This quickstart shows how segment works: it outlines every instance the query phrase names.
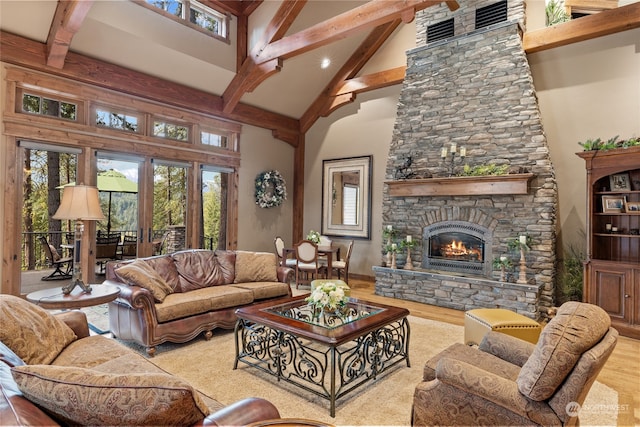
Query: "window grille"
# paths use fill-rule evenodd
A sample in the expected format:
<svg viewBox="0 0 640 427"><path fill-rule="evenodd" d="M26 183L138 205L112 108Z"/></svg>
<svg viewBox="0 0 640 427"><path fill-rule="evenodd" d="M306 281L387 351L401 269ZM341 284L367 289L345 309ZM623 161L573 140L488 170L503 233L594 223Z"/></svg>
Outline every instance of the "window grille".
<svg viewBox="0 0 640 427"><path fill-rule="evenodd" d="M72 103L33 94L23 93L22 100L22 112L42 115L45 116L60 118L73 121L77 121L77 105Z"/></svg>
<svg viewBox="0 0 640 427"><path fill-rule="evenodd" d="M449 38L454 36L454 19L452 18L429 26L428 25L427 32L427 42L429 43L444 39Z"/></svg>
<svg viewBox="0 0 640 427"><path fill-rule="evenodd" d="M475 18L476 23L475 28L478 29L484 28L496 23L507 21L507 0L503 0L481 8L476 9Z"/></svg>

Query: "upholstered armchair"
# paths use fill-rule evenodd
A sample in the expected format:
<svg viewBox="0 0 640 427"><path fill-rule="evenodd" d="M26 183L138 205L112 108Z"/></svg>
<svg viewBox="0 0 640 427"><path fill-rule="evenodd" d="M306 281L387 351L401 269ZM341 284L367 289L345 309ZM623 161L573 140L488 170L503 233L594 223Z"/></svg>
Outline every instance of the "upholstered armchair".
<svg viewBox="0 0 640 427"><path fill-rule="evenodd" d="M428 361L424 367L423 380L415 388L412 412L412 424L420 426L447 425L578 425L579 405L583 404L589 390L616 345L618 334L610 325L610 317L599 307L587 303L569 302L562 305L555 316L544 328L536 345L498 332L489 332L477 348L460 343L452 345Z"/></svg>

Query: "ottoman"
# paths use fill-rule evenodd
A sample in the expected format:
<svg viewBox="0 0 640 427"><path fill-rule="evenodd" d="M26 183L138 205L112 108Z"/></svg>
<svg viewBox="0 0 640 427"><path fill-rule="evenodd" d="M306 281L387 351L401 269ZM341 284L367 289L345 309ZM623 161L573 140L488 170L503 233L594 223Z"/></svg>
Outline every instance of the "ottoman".
<svg viewBox="0 0 640 427"><path fill-rule="evenodd" d="M486 333L492 330L513 336L535 344L537 343L541 330L541 325L534 320L522 315L506 309L474 309L466 312L464 322L464 337L466 345L479 345Z"/></svg>
<svg viewBox="0 0 640 427"><path fill-rule="evenodd" d="M334 283L338 288L342 288L346 296L350 296L350 288L347 283L342 280L324 279L316 279L311 282L311 292L313 292L317 286L320 286L326 283Z"/></svg>

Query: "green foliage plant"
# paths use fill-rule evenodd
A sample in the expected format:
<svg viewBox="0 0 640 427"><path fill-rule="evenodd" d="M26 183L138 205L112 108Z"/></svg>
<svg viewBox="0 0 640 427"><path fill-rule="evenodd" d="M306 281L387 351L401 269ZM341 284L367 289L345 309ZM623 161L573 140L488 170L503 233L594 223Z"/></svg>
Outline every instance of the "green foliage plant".
<svg viewBox="0 0 640 427"><path fill-rule="evenodd" d="M616 136L604 141L600 138L593 139L589 139L583 142L577 142L583 149L583 151L604 151L621 148L627 148L636 146L640 146L640 138L634 137L630 138L626 140L619 140L619 136Z"/></svg>
<svg viewBox="0 0 640 427"><path fill-rule="evenodd" d="M504 175L508 174L509 165L505 164L504 165L488 164L483 165L477 165L472 167L468 165L465 165L462 172L459 176L487 176Z"/></svg>
<svg viewBox="0 0 640 427"><path fill-rule="evenodd" d="M560 266L560 272L559 276L561 296L565 301L582 301L583 293L583 265L584 253L574 245L570 245L565 254Z"/></svg>
<svg viewBox="0 0 640 427"><path fill-rule="evenodd" d="M546 26L550 26L561 23L569 21L571 19L570 15L566 13L564 6L564 1L560 0L552 0L547 3L545 8L546 22Z"/></svg>

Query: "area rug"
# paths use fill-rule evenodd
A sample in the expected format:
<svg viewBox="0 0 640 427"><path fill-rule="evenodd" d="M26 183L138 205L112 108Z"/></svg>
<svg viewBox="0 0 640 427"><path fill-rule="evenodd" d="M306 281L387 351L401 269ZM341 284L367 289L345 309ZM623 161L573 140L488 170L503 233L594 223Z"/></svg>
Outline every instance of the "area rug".
<svg viewBox="0 0 640 427"><path fill-rule="evenodd" d="M262 397L272 402L284 417L313 419L338 426L410 426L411 404L415 387L422 377L422 371L425 361L449 345L463 340L463 327L410 316L409 321L411 327L410 354L411 368L401 363L380 377L337 401L335 419L329 416L329 401L284 382L277 382L275 378L241 363L237 370L233 369L235 351L233 331L216 331L210 342L200 338L186 344L164 344L159 346L157 355L149 360L161 368L188 381L201 392L225 404L229 404L244 398L253 396ZM596 381L582 408L616 408L618 401L617 392ZM617 422L617 412L610 410L588 410L580 415L581 425L606 426L615 426ZM138 347L139 351L144 354L143 348Z"/></svg>

